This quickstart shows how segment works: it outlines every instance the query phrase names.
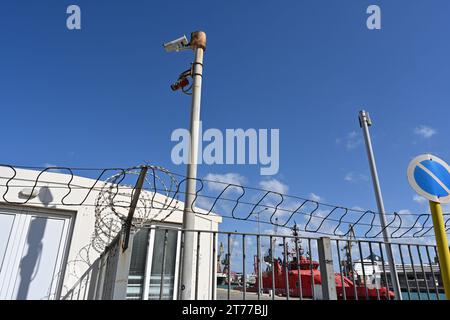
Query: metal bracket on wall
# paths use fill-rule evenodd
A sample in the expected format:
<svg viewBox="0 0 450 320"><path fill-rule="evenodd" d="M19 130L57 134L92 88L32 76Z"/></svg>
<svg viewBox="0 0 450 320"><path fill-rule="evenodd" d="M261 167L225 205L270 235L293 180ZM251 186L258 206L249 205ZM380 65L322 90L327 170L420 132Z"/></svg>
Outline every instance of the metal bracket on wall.
<svg viewBox="0 0 450 320"><path fill-rule="evenodd" d="M124 226L124 241L122 247L123 252L126 251L128 247L133 218L134 214L137 204L148 169L148 166L142 166L138 179L135 186L129 212Z"/></svg>

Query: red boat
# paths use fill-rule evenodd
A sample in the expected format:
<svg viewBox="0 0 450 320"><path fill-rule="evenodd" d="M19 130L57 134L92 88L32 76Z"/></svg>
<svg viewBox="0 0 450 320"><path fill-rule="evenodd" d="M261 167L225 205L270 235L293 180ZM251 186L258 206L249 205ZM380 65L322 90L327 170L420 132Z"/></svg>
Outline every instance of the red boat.
<svg viewBox="0 0 450 320"><path fill-rule="evenodd" d="M321 285L321 275L319 269L319 263L300 256L300 263L298 264L295 258L287 265L289 295L292 297L299 297L301 292L302 298L311 298L318 295L313 290L320 290L317 285ZM346 300L355 300L355 290L359 300L376 300L378 299L383 300L394 299L395 294L386 287L374 288L367 287L362 283L355 285L351 279L345 276L341 277L340 273L335 273L335 282L338 299L344 299L344 290ZM268 293L271 291L274 285L276 295L286 295L286 269L282 265L282 261L275 259L272 264L275 268L262 273L262 284L263 292ZM255 292L259 283L257 278ZM302 289L300 293L300 286ZM272 273L274 276L272 279Z"/></svg>

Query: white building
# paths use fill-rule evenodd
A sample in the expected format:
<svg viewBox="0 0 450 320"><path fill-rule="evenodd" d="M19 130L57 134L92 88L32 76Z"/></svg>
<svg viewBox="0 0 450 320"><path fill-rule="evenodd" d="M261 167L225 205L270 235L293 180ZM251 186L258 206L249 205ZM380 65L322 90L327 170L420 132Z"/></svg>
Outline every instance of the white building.
<svg viewBox="0 0 450 320"><path fill-rule="evenodd" d="M362 260L356 260L354 263L354 269L357 275L358 279L364 283L367 287L369 289L381 288L381 277L383 270L383 263L381 257L374 254L367 257L361 261Z"/></svg>
<svg viewBox="0 0 450 320"><path fill-rule="evenodd" d="M75 299L95 299L125 297L135 299L147 299L160 298L160 287L164 288L162 298L170 299L176 298L179 282L180 244L183 203L161 194L143 190L134 216L137 223L147 227L138 230L131 239L130 246L125 255L125 269L104 272L93 272L94 268L111 266L111 260L98 260L105 248L120 232L122 223L119 217L126 217L131 197L132 188L113 184L64 173L38 171L0 166L0 299L59 299L64 297ZM206 232L201 235L199 256L198 281L198 299L210 299L214 296L215 262L213 247L213 233ZM214 214L196 214L195 230L217 231L221 218ZM120 288L122 296L115 293L104 293L113 286L112 278ZM85 288L83 292L71 290L78 285ZM166 230L156 228L156 226L171 228ZM115 197L111 196L116 190L120 190ZM166 247L163 240L167 234ZM161 278L161 267L165 272ZM102 286L101 290L90 290ZM111 207L115 207L116 213L112 212ZM125 276L119 273L127 270Z"/></svg>

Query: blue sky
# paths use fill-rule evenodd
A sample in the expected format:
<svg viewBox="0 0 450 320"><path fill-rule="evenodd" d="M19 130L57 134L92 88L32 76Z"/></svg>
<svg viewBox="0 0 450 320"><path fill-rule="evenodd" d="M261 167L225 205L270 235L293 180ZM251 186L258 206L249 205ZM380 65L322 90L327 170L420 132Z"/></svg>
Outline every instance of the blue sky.
<svg viewBox="0 0 450 320"><path fill-rule="evenodd" d="M447 138L450 134L448 123L450 94L448 87L450 46L448 39L450 3L446 1L318 1L197 1L195 7L189 1L40 1L2 1L0 5L0 104L2 112L2 163L41 166L46 164L81 167L128 167L145 161L184 174L185 167L172 165L170 135L174 129L188 127L190 99L182 94L171 92L169 86L193 59L190 52L167 54L160 44L196 30L205 30L208 37L208 46L205 54L202 103L203 128L233 128L280 129L280 172L274 177L260 177L258 166L199 166L199 175L232 173L252 186L267 186L274 182L287 193L305 197L319 196L325 202L351 207L376 209L362 137L357 118L358 111L363 108L369 111L373 121L372 134L387 211L407 209L416 212L426 212L428 207L413 200L414 193L407 183L406 170L409 160L421 153L430 152L450 161ZM66 7L71 4L80 5L82 13L82 31L69 31L66 27ZM371 31L366 28L366 8L373 3L382 9L382 30ZM226 221L223 229L233 229L235 224Z"/></svg>

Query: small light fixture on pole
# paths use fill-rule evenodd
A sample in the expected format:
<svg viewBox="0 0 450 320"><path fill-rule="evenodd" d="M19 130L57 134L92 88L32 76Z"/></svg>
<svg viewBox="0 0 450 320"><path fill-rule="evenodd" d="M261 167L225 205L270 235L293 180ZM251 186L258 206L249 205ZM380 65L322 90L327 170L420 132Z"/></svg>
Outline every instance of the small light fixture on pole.
<svg viewBox="0 0 450 320"><path fill-rule="evenodd" d="M402 300L399 281L392 250L390 243L385 214L385 210L380 187L376 165L375 159L373 151L369 129L368 127L372 125L372 122L369 116L369 113L363 110L359 112L359 119L360 127L362 128L365 141L367 154L372 177L374 190L378 209L380 218L381 228L382 228L385 245L390 271L390 276L396 299L398 300Z"/></svg>
<svg viewBox="0 0 450 320"><path fill-rule="evenodd" d="M187 94L192 95L192 102L190 122L190 138L189 161L187 166L186 187L182 229L192 231L184 231L183 252L183 259L181 263L181 300L190 300L194 299L195 289L193 282L196 259L194 259L194 240L195 218L194 205L196 189L197 165L200 121L200 113L201 93L203 66L203 55L206 48L206 34L201 31L191 32L191 38L189 44L185 36L182 37L163 45L167 52L176 51L176 52L192 48L194 52L195 56L192 68L182 73L177 80L171 87L174 92L181 88L184 93L188 93L184 89L188 84L187 76L192 77L192 92Z"/></svg>

